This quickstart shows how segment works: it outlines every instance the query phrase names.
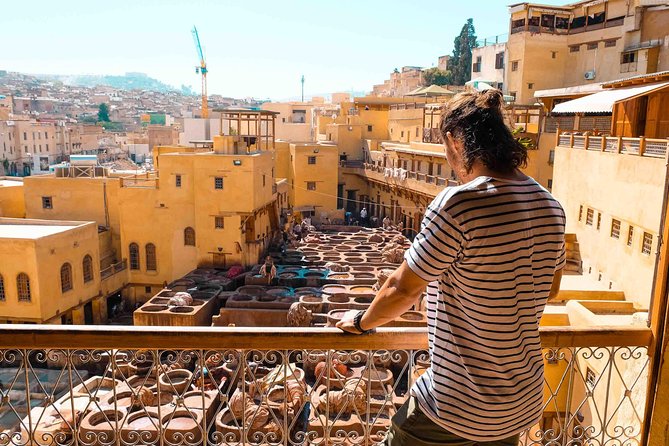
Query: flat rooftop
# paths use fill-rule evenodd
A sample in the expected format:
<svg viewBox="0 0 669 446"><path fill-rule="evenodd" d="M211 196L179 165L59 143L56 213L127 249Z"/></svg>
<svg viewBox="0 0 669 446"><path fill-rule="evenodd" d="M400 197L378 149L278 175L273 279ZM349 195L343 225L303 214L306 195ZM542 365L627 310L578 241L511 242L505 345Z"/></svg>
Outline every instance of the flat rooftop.
<svg viewBox="0 0 669 446"><path fill-rule="evenodd" d="M23 186L23 182L21 181L8 180L4 179L0 179L0 187L14 187Z"/></svg>
<svg viewBox="0 0 669 446"><path fill-rule="evenodd" d="M11 239L36 239L56 234L67 231L76 227L73 225L69 226L61 225L47 226L49 225L30 225L32 224L22 225L4 224L0 223L0 238Z"/></svg>

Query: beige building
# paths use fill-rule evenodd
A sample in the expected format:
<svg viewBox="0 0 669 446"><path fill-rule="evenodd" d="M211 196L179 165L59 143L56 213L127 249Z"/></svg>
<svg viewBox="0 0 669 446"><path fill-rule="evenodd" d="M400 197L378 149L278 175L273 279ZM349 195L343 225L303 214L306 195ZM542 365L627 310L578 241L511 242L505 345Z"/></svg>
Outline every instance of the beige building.
<svg viewBox="0 0 669 446"><path fill-rule="evenodd" d="M262 109L278 113L276 119L275 137L280 140L306 142L314 141L315 135L314 128L316 120L315 109L321 105L309 102L289 102L283 103L267 102L262 105Z"/></svg>
<svg viewBox="0 0 669 446"><path fill-rule="evenodd" d="M106 320L107 310L103 290L108 289L107 284L103 285L99 265L99 243L97 226L92 222L0 218L0 318L3 322L85 324L101 323Z"/></svg>
<svg viewBox="0 0 669 446"><path fill-rule="evenodd" d="M471 81L476 82L484 82L506 93L505 86L505 73L507 50L506 43L498 43L494 40L490 41L486 40L479 46L472 50L472 58Z"/></svg>
<svg viewBox="0 0 669 446"><path fill-rule="evenodd" d="M547 6L539 4L521 3L510 6L510 34L507 46L506 89L510 95L516 96L516 102L522 104L534 104L534 92L540 90L606 82L624 77L650 73L669 69L669 50L664 43L668 32L669 12L662 2L638 0L605 0L601 1L584 1L564 6Z"/></svg>
<svg viewBox="0 0 669 446"><path fill-rule="evenodd" d="M390 78L382 83L384 84L374 85L372 93L372 96L380 96L401 97L423 85L423 75L421 67L409 66L404 66L400 70L396 69L390 74Z"/></svg>

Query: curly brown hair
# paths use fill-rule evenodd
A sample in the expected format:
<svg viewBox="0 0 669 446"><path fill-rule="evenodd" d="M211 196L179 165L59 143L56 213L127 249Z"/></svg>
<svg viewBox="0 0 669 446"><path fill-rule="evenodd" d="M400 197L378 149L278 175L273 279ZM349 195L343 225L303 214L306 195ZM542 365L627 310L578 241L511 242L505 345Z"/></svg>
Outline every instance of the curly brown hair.
<svg viewBox="0 0 669 446"><path fill-rule="evenodd" d="M503 102L502 92L496 89L490 89L482 92L467 92L459 93L442 108L440 127L443 140L447 140L446 135L449 131L453 137L463 142L464 147L463 160L465 168L469 173L475 160L480 160L485 166L493 171L503 173L509 173L518 168L526 166L528 158L527 149L517 141L505 123L502 106Z"/></svg>

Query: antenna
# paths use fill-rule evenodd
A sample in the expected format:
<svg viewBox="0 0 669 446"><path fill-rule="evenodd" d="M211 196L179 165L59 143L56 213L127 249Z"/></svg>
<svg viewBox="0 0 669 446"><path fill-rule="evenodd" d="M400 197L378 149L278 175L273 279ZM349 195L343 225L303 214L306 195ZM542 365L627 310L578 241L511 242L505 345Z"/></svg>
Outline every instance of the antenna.
<svg viewBox="0 0 669 446"><path fill-rule="evenodd" d="M304 102L304 86L305 78L303 74L301 77L301 102Z"/></svg>

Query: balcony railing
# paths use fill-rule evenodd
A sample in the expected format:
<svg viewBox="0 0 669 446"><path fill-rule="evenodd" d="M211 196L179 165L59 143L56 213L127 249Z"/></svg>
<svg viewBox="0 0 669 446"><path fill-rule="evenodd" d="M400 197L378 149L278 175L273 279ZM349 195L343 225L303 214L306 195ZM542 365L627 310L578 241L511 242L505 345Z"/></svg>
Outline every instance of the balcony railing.
<svg viewBox="0 0 669 446"><path fill-rule="evenodd" d="M127 269L127 258L113 264L108 267L103 269L100 271L101 279L104 279L110 277L115 274L124 270Z"/></svg>
<svg viewBox="0 0 669 446"><path fill-rule="evenodd" d="M666 158L669 147L669 139L656 139L646 138L599 136L577 134L566 132L558 135L557 140L557 145L561 147L566 147L594 151L598 151L612 153L622 153L640 156L659 158Z"/></svg>
<svg viewBox="0 0 669 446"><path fill-rule="evenodd" d="M406 179L410 179L422 182L426 184L440 186L455 186L459 184L456 181L441 177L421 172L411 171L405 171L405 175L403 178L399 173L399 168L387 168L372 164L365 163L363 166L365 170L384 174L385 177L392 178L399 181L405 181Z"/></svg>
<svg viewBox="0 0 669 446"><path fill-rule="evenodd" d="M414 381L430 366L425 329L391 328L366 336L347 336L334 329L194 327L179 331L171 327L133 327L77 326L69 327L0 325L0 372L3 384L0 405L0 445L123 445L342 444L381 445L392 417L405 400ZM582 329L543 326L540 330L544 361L544 414L541 422L521 435L521 445L639 444L645 405L651 335L649 328L605 327Z"/></svg>

